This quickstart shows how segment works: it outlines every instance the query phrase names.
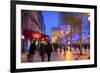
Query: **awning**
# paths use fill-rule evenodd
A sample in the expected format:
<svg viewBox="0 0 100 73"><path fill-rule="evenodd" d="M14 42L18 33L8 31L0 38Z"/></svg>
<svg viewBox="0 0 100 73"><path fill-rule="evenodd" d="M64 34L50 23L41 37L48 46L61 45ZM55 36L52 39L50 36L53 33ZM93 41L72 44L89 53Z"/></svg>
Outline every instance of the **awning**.
<svg viewBox="0 0 100 73"><path fill-rule="evenodd" d="M42 40L46 40L50 37L49 36L39 32L30 30L23 30L22 33L24 35L25 39L33 39Z"/></svg>

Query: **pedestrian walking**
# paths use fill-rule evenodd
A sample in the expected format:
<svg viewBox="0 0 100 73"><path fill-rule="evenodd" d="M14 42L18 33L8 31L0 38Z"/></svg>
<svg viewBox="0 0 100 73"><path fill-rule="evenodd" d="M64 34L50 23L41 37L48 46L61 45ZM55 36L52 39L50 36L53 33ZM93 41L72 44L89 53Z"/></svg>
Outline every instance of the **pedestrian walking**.
<svg viewBox="0 0 100 73"><path fill-rule="evenodd" d="M48 41L47 40L47 45L45 45L45 49L47 54L47 58L49 62L50 61L51 55L52 50L53 51L51 43Z"/></svg>
<svg viewBox="0 0 100 73"><path fill-rule="evenodd" d="M58 44L57 43L53 43L54 52L57 53L58 51Z"/></svg>
<svg viewBox="0 0 100 73"><path fill-rule="evenodd" d="M61 46L63 47L64 55L66 53L66 49L65 45Z"/></svg>
<svg viewBox="0 0 100 73"><path fill-rule="evenodd" d="M40 49L39 47L39 52L41 59L42 62L44 62L45 56L46 51L45 53L45 47L44 43L41 42Z"/></svg>
<svg viewBox="0 0 100 73"><path fill-rule="evenodd" d="M35 41L32 41L31 45L30 46L28 56L27 54L28 61L33 61L33 59L35 52L36 48Z"/></svg>

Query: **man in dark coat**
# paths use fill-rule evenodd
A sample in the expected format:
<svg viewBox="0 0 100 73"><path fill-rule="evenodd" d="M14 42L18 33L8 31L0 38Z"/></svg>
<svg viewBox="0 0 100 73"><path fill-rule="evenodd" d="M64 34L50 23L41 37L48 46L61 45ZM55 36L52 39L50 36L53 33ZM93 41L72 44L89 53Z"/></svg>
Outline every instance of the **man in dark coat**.
<svg viewBox="0 0 100 73"><path fill-rule="evenodd" d="M45 49L47 54L48 60L49 61L50 61L51 53L53 50L52 51L52 46L49 41L47 41L47 45L45 45Z"/></svg>
<svg viewBox="0 0 100 73"><path fill-rule="evenodd" d="M43 61L44 63L44 57L45 59L44 55L45 57L45 50L44 45L45 47L44 43L41 43L39 50L40 55L42 63Z"/></svg>
<svg viewBox="0 0 100 73"><path fill-rule="evenodd" d="M32 61L33 57L35 53L36 48L35 41L33 41L30 46L29 50L29 54L26 56L28 57L28 61Z"/></svg>
<svg viewBox="0 0 100 73"><path fill-rule="evenodd" d="M57 43L53 43L54 52L56 52L57 54L58 48L58 44Z"/></svg>

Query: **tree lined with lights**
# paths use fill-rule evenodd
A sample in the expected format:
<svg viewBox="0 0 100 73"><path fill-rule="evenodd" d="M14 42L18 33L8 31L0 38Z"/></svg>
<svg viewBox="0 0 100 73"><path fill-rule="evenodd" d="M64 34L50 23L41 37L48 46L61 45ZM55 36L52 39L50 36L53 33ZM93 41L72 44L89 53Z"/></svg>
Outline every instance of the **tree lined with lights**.
<svg viewBox="0 0 100 73"><path fill-rule="evenodd" d="M66 12L68 13L63 12L61 13L60 14L60 18L61 22L60 25L66 25L67 26L66 31L66 38L70 37L70 43L71 41L70 45L70 49L72 45L72 34L76 34L75 33L79 34L80 38L79 41L80 39L80 54L82 54L82 33L83 35L82 30L82 16L86 16L88 18L89 17L88 13L76 13L72 12L74 13L70 12ZM89 26L84 27L87 28L85 27L90 28L90 24ZM68 41L67 40L67 42L68 42Z"/></svg>

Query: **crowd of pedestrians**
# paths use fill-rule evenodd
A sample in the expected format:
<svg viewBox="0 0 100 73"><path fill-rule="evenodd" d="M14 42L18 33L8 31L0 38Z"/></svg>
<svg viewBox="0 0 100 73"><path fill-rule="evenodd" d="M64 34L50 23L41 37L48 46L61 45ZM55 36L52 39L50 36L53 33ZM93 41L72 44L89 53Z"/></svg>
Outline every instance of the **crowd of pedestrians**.
<svg viewBox="0 0 100 73"><path fill-rule="evenodd" d="M66 48L66 45L62 44L63 45L55 43L51 43L47 40L43 41L38 41L38 44L36 40L32 40L34 41L31 41L30 47L28 52L27 59L27 60L31 62L32 61L34 60L34 56L38 51L39 54L38 55L40 56L41 60L41 62L44 62L46 57L48 62L49 61L51 60L51 53L53 52L57 53L59 51L61 54L62 50L65 54L67 49L68 50L70 49ZM72 47L77 48L81 49L80 48L79 45L73 44L72 43ZM89 45L87 45L83 44L83 47L86 48L88 47L89 49ZM70 46L70 45L69 44L69 46ZM71 52L71 49L70 50Z"/></svg>
<svg viewBox="0 0 100 73"><path fill-rule="evenodd" d="M36 41L34 39L31 43L29 50L29 52L27 56L28 60L28 61L32 61L32 59L34 59L35 52L37 51L38 52L40 57L41 57L41 61L43 62L46 54L47 56L48 61L50 61L51 54L52 50L53 52L52 45L49 41L44 41L38 42L37 46L36 43Z"/></svg>

